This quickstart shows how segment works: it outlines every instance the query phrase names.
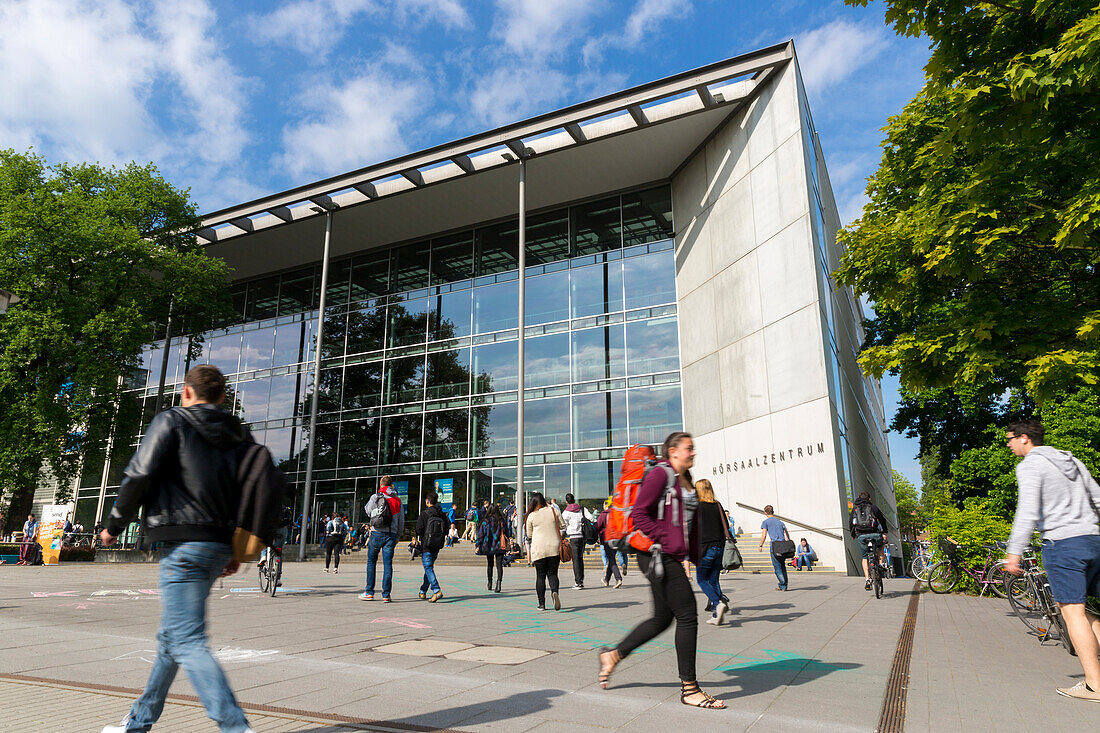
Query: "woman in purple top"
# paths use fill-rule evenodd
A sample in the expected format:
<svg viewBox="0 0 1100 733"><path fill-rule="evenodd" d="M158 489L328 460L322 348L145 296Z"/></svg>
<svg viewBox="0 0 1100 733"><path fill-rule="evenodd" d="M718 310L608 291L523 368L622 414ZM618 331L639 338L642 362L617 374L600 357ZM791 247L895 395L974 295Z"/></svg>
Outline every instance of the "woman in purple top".
<svg viewBox="0 0 1100 733"><path fill-rule="evenodd" d="M666 438L662 453L664 459L646 474L638 491L632 513L634 527L653 540L659 549L652 554L638 554L638 565L649 580L653 597L654 616L638 625L615 649L601 649L599 653L600 669L598 681L605 690L608 686L611 674L619 662L637 648L663 632L676 619L675 645L681 686L681 702L690 706L719 709L726 708L724 703L701 690L696 680L697 609L691 583L683 567L683 560L690 559L698 565L700 553L699 523L695 521L698 500L690 473L695 454L692 436L677 431Z"/></svg>

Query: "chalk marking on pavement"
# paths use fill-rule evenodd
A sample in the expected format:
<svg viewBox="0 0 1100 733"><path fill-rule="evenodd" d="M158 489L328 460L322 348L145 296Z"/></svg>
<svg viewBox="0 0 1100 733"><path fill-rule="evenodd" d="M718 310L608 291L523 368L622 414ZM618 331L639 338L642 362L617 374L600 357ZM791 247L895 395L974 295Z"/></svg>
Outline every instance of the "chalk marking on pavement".
<svg viewBox="0 0 1100 733"><path fill-rule="evenodd" d="M244 662L278 654L279 650L260 650L244 649L233 647L224 647L213 652L214 658L222 662ZM152 649L139 649L114 657L110 661L120 660L135 657L149 664L154 662L157 652Z"/></svg>
<svg viewBox="0 0 1100 733"><path fill-rule="evenodd" d="M422 619L418 619L394 617L379 617L371 620L370 623L390 623L416 629L432 629L433 627L424 623Z"/></svg>
<svg viewBox="0 0 1100 733"><path fill-rule="evenodd" d="M70 591L54 592L32 592L31 596L35 598L52 597L71 597L77 594L79 592L71 589Z"/></svg>
<svg viewBox="0 0 1100 733"><path fill-rule="evenodd" d="M264 593L260 589L252 587L247 587L243 588L230 588L231 593L257 594ZM278 590L279 593L307 593L316 590L315 588L286 588L280 587Z"/></svg>

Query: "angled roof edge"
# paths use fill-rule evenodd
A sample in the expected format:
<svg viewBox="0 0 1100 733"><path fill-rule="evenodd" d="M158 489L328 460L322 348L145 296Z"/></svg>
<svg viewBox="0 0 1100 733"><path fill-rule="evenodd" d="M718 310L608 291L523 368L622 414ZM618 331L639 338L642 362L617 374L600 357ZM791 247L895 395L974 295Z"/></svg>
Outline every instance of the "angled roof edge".
<svg viewBox="0 0 1100 733"><path fill-rule="evenodd" d="M510 164L528 151L538 154L548 153L717 107L738 105L753 97L769 72L795 57L791 40L481 133L206 214L196 235L206 245L323 214L312 211L311 203L324 210L341 205L352 205ZM752 74L751 80L721 85ZM679 96L696 92L687 99Z"/></svg>

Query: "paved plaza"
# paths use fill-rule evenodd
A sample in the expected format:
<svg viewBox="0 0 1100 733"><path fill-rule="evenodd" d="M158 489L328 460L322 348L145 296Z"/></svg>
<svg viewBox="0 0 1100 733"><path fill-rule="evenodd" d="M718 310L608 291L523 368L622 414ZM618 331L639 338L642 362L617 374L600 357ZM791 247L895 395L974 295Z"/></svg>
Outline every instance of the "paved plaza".
<svg viewBox="0 0 1100 733"><path fill-rule="evenodd" d="M465 567L439 568L445 599L434 605L416 599L420 576L414 563L397 561L394 603L358 601L364 573L362 564L349 565L341 575L325 575L317 562L286 565L285 588L275 599L258 593L254 566L216 586L210 600L211 640L256 731L569 731L673 731L705 726L758 731L875 731L913 587L912 580L889 580L886 597L876 601L859 580L836 575L791 573L791 591L779 593L770 574L722 576L734 610L723 628L700 624L699 676L704 687L727 703L727 711L696 710L680 705L671 631L621 663L607 692L596 686L596 647L613 644L650 611L647 585L632 571L621 590L604 588L591 580L584 591L562 590L563 611L536 611L531 569L508 568L502 594L486 593L483 570ZM94 731L121 718L150 670L159 608L155 564L65 565L54 567L0 567L0 731ZM924 594L918 604L905 719L906 731L1045 730L1096 730L1100 725L1100 706L1062 698L1053 689L1080 680L1080 665L1057 646L1042 647L1010 613L1005 601ZM158 731L215 731L181 672Z"/></svg>

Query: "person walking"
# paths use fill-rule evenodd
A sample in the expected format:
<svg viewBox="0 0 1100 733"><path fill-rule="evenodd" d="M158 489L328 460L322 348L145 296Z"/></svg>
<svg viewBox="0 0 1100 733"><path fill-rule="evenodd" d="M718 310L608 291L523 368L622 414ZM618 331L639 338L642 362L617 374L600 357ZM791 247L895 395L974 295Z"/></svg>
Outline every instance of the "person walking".
<svg viewBox="0 0 1100 733"><path fill-rule="evenodd" d="M774 516L774 508L771 504L764 506L765 519L761 525L762 532L759 548L761 551L766 538L772 543L785 539L789 541L790 537L785 524ZM769 552L778 583L776 590L781 591L786 591L788 586L788 575L785 560L774 553Z"/></svg>
<svg viewBox="0 0 1100 733"><path fill-rule="evenodd" d="M498 505L493 505L490 510L486 520L479 526L476 541L478 554L486 556L487 566L487 589L500 594L502 585L504 557L509 550L513 534L510 524ZM495 589L493 584L494 566L496 571L496 578Z"/></svg>
<svg viewBox="0 0 1100 733"><path fill-rule="evenodd" d="M574 495L570 493L566 495L566 507L561 515L572 552L572 562L574 579L575 583L573 589L583 589L584 583L584 558L585 544L583 522L585 516L581 507L576 503Z"/></svg>
<svg viewBox="0 0 1100 733"><path fill-rule="evenodd" d="M1018 487L1018 506L1007 548L1004 570L1017 576L1022 574L1021 557L1031 543L1033 532L1038 528L1042 538L1042 559L1053 598L1060 611L1085 678L1071 687L1057 688L1058 695L1100 703L1100 618L1088 612L1085 605L1087 595L1100 596L1100 486L1081 461L1068 452L1045 446L1045 430L1038 420L1010 423L1006 432L1007 445L1015 455L1023 458L1015 468Z"/></svg>
<svg viewBox="0 0 1100 733"><path fill-rule="evenodd" d="M381 590L383 602L391 602L393 557L399 538L404 527L404 507L399 496L392 486L392 479L388 476L382 476L379 489L370 499L365 507L370 533L367 542L366 575L366 584L364 592L358 596L360 600L371 601L375 595L377 562L380 552L382 557L383 571Z"/></svg>
<svg viewBox="0 0 1100 733"><path fill-rule="evenodd" d="M816 555L806 539L802 537L797 548L796 563L796 570L801 571L803 567L812 572L812 562L816 559Z"/></svg>
<svg viewBox="0 0 1100 733"><path fill-rule="evenodd" d="M478 521L478 514L476 506L472 505L465 511L465 526L462 538L468 541L472 541L476 540Z"/></svg>
<svg viewBox="0 0 1100 733"><path fill-rule="evenodd" d="M545 595L547 581L550 587L554 610L561 609L558 573L563 525L560 517L548 503L541 492L532 492L525 522L526 535L530 540L529 556L536 571L536 592L539 610L546 610Z"/></svg>
<svg viewBox="0 0 1100 733"><path fill-rule="evenodd" d="M419 547L424 572L422 584L418 595L419 599L425 599L430 590L432 594L428 600L433 603L438 602L443 596L434 568L439 551L444 547L447 534L452 523L438 504L438 495L432 490L425 495L425 509L418 518L415 529L414 543Z"/></svg>
<svg viewBox="0 0 1100 733"><path fill-rule="evenodd" d="M716 498L711 483L705 478L694 483L700 501L698 515L701 550L700 558L696 570L697 582L708 599L707 610L713 613L706 623L713 625L721 625L725 615L729 610L729 598L722 592L720 581L723 554L727 540L734 541L729 530L724 510Z"/></svg>
<svg viewBox="0 0 1100 733"><path fill-rule="evenodd" d="M631 515L636 529L660 546L655 553L637 555L638 566L650 582L653 601L653 616L637 626L613 649L602 648L599 652L600 671L597 682L605 689L609 686L610 678L618 663L636 649L661 633L676 619L675 645L681 688L681 703L700 708L725 709L725 703L702 691L697 682L696 669L698 619L693 590L682 563L687 558L698 564L700 557L700 524L697 520L698 499L690 473L695 454L693 439L689 433L673 432L664 441L661 461L647 473L638 490Z"/></svg>
<svg viewBox="0 0 1100 733"><path fill-rule="evenodd" d="M335 559L334 574L338 574L339 570L340 558L348 531L348 527L340 514L336 512L326 525L325 532L325 563L324 572L329 573L330 560L335 552Z"/></svg>
<svg viewBox="0 0 1100 733"><path fill-rule="evenodd" d="M616 578L615 589L621 588L623 582L622 577L617 561L617 550L606 541L605 533L612 500L608 499L603 509L597 518L596 523L597 538L600 543L605 567L603 582L604 587L609 587L612 574Z"/></svg>
<svg viewBox="0 0 1100 733"><path fill-rule="evenodd" d="M237 702L226 677L206 643L206 600L215 579L234 574L239 568L230 544L236 527L240 488L235 477L247 443L253 442L249 430L236 417L219 406L225 398L225 378L216 367L206 364L193 367L185 375L180 405L155 415L139 448L127 466L118 494L100 538L105 547L113 544L143 506L149 540L163 543L159 582L162 611L156 656L146 687L120 725L103 727L102 733L146 732L158 721L171 685L181 665L207 712L224 733L252 732L245 715Z"/></svg>

